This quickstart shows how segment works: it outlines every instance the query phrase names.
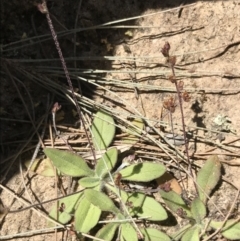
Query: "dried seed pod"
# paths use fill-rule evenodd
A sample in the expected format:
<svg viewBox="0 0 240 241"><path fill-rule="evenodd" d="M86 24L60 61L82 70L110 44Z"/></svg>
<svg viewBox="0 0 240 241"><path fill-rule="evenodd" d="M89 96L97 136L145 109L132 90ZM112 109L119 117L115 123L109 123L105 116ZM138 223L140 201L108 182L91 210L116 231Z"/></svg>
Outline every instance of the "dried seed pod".
<svg viewBox="0 0 240 241"><path fill-rule="evenodd" d="M119 173L118 172L114 179L114 182L116 186L120 187L121 183L121 181L122 175Z"/></svg>
<svg viewBox="0 0 240 241"><path fill-rule="evenodd" d="M165 183L161 185L160 184L160 189L161 189L166 192L170 192L172 190L171 187L171 183L169 182L167 182Z"/></svg>
<svg viewBox="0 0 240 241"><path fill-rule="evenodd" d="M184 82L182 80L178 82L178 86L180 92L181 91L183 90Z"/></svg>
<svg viewBox="0 0 240 241"><path fill-rule="evenodd" d="M176 62L176 56L171 56L168 58L168 62L169 62L171 66L175 66Z"/></svg>
<svg viewBox="0 0 240 241"><path fill-rule="evenodd" d="M169 80L173 83L177 82L176 81L176 80L175 76L171 75L170 77L169 75Z"/></svg>
<svg viewBox="0 0 240 241"><path fill-rule="evenodd" d="M191 98L191 97L187 91L185 91L182 93L182 97L185 102L189 102Z"/></svg>
<svg viewBox="0 0 240 241"><path fill-rule="evenodd" d="M38 8L39 11L43 14L47 14L48 12L48 10L47 5L45 0L44 2L40 4L36 4Z"/></svg>
<svg viewBox="0 0 240 241"><path fill-rule="evenodd" d="M175 111L176 104L175 103L175 98L172 96L171 95L168 99L164 100L163 105L164 108L168 110L172 113Z"/></svg>
<svg viewBox="0 0 240 241"><path fill-rule="evenodd" d="M56 113L57 111L61 109L61 104L60 106L58 102L57 102L55 103L54 104L52 109L52 113Z"/></svg>
<svg viewBox="0 0 240 241"><path fill-rule="evenodd" d="M169 57L169 54L170 46L169 42L165 42L164 46L161 51L164 56L165 57Z"/></svg>
<svg viewBox="0 0 240 241"><path fill-rule="evenodd" d="M182 208L179 208L179 210L178 208L176 212L179 217L184 218L187 216L186 210L185 212Z"/></svg>

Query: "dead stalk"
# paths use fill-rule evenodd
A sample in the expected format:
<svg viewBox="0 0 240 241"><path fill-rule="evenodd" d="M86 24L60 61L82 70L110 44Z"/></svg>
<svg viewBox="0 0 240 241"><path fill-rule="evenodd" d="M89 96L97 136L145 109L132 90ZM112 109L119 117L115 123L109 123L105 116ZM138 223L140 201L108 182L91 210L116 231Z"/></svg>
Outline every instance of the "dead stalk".
<svg viewBox="0 0 240 241"><path fill-rule="evenodd" d="M64 58L62 52L53 24L48 10L47 5L45 0L43 0L42 3L37 5L40 12L46 15L47 20L56 48L58 52L59 57L61 61L64 72L74 101L76 106L77 111L79 118L80 122L81 121L86 134L87 139L91 149L94 160L96 163L96 159L94 149L90 141L89 135L88 135L86 126L82 117L82 113L80 105L78 103L73 87L69 72Z"/></svg>
<svg viewBox="0 0 240 241"><path fill-rule="evenodd" d="M178 82L176 78L174 67L176 63L176 56L170 56L169 52L170 48L170 45L167 41L161 51L164 56L167 60L172 72L172 76L169 77L169 79L175 86L179 103L181 114L181 118L183 133L184 137L185 149L186 158L188 163L189 172L193 179L194 177L194 173L193 175L192 167L189 155L188 146L187 136L186 133L184 117L183 105L182 101L185 100L186 102L190 100L190 97L186 91L184 93L182 90L183 86L183 82ZM164 107L170 111L170 115L171 114L175 111L176 104L175 106L175 98L174 100L172 96L164 103ZM197 187L195 181L194 183L193 181L196 192L197 194Z"/></svg>

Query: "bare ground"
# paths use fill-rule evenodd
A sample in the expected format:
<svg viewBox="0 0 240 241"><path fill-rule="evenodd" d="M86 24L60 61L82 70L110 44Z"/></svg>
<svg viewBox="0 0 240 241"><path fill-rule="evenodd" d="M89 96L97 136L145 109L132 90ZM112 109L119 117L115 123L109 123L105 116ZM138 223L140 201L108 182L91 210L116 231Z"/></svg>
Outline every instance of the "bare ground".
<svg viewBox="0 0 240 241"><path fill-rule="evenodd" d="M189 137L189 150L194 160L194 164L201 166L206 158L215 153L223 163L223 180L219 185L213 196L212 200L225 215L237 193L236 187L240 189L240 183L238 179L240 172L240 110L239 106L240 96L240 73L239 69L240 61L240 1L214 1L195 2L192 6L174 9L175 5L171 2L157 7L143 6L137 2L116 1L116 6L95 1L90 1L82 7L83 21L85 25L95 25L100 23L141 14L141 18L135 20L133 24L138 25L138 29L111 30L99 32L94 31L83 34L84 41L80 43L77 53L84 56L103 55L123 57L125 60L115 60L109 64L93 62L90 68L112 70L104 76L109 81L122 81L118 84L104 84L111 92L104 91L100 88L96 89L97 95L93 95L93 99L108 105L126 116L136 108L144 117L159 128L159 121L171 122L163 107L163 100L170 95L175 95L174 85L167 79L171 73L161 53L161 49L167 40L171 46L170 54L177 56L176 77L184 82L184 89L190 93L192 99L184 105L184 115ZM46 227L46 220L30 209L19 213L9 213L4 219L1 225L1 236L12 235L32 230L38 230ZM29 190L33 203L50 199L55 196L54 179L34 174L30 181ZM74 19L71 15L66 21L68 6L63 10L55 3L52 8L60 22L68 28L73 28ZM4 185L15 193L22 181L21 174L16 173L8 178ZM182 134L180 109L178 104L172 116L174 133ZM9 238L13 240L32 240L37 241L54 239L54 234L39 234L31 237ZM1 194L1 201L5 207L9 206L14 196L3 190ZM68 50L70 40L66 39L62 43L65 56L71 56L72 50ZM220 219L214 206L209 202L210 215ZM41 33L48 32L46 23L37 25ZM221 125L216 124L216 117L227 117L228 119ZM12 211L24 206L20 202L16 201L11 207ZM233 215L238 218L240 214L239 207L239 197ZM126 104L125 109L108 100L119 102L124 100ZM52 50L46 53L48 57L56 55ZM46 204L43 208L48 211L52 204ZM172 128L170 124L164 130L171 132ZM29 201L28 196L25 191L23 196ZM89 62L81 63L81 67L86 66ZM131 83L137 83L135 90ZM179 150L184 150L184 146L179 146ZM159 228L168 231L165 226ZM107 93L108 99L102 98ZM114 8L120 9L118 14ZM114 73L114 69L122 72ZM60 233L57 240L62 238ZM81 39L81 32L77 37ZM90 43L86 42L91 37ZM26 51L21 55L27 55ZM37 53L33 56L37 59ZM161 10L170 10L165 12Z"/></svg>

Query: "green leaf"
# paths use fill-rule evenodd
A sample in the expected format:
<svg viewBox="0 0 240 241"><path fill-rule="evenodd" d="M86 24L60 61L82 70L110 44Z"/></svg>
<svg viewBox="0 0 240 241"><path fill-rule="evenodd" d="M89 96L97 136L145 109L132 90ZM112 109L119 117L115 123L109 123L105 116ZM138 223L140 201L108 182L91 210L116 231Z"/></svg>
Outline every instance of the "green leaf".
<svg viewBox="0 0 240 241"><path fill-rule="evenodd" d="M200 228L196 225L186 231L182 237L181 241L200 241L199 234Z"/></svg>
<svg viewBox="0 0 240 241"><path fill-rule="evenodd" d="M240 238L240 224L239 220L237 223L237 220L231 219L232 220L228 220L223 227L221 232L224 237L231 240L239 240ZM221 222L211 221L210 224L211 227L215 229L217 229L221 227L223 223L224 222Z"/></svg>
<svg viewBox="0 0 240 241"><path fill-rule="evenodd" d="M131 205L129 205L129 211L132 216L136 215L136 216L140 217L144 217L148 219L148 220L157 221L165 220L167 218L167 214L165 210L161 205L161 204L151 197L149 197L142 193L128 193L122 190L121 191L121 196L122 200L126 203L131 203ZM115 193L118 193L119 190L109 185L105 186Z"/></svg>
<svg viewBox="0 0 240 241"><path fill-rule="evenodd" d="M73 215L70 214L64 211L65 212L62 212L59 216L59 222L66 224L67 223L72 219Z"/></svg>
<svg viewBox="0 0 240 241"><path fill-rule="evenodd" d="M93 144L96 150L105 150L111 143L114 137L115 133L115 126L113 118L109 115L103 112L99 111L96 115L93 121L91 129L92 129L92 135Z"/></svg>
<svg viewBox="0 0 240 241"><path fill-rule="evenodd" d="M136 231L132 226L130 223L123 223L125 224L121 224L121 240L128 241L138 241L138 239Z"/></svg>
<svg viewBox="0 0 240 241"><path fill-rule="evenodd" d="M98 177L102 178L103 177L110 171L113 169L116 164L118 155L118 151L117 148L109 148L104 154L97 162L96 166L95 171Z"/></svg>
<svg viewBox="0 0 240 241"><path fill-rule="evenodd" d="M129 193L127 194L128 198L123 201L127 201L133 204L133 206L134 207L130 208L130 214L132 215L136 215L139 217L149 217L146 219L153 221L159 221L167 219L167 214L165 210L161 205L161 204L157 202L154 198L146 196L145 194L139 193Z"/></svg>
<svg viewBox="0 0 240 241"><path fill-rule="evenodd" d="M125 131L129 134L127 136L122 138L122 142L126 144L135 144L139 139L139 137L138 137L141 133L144 127L144 123L143 123L142 119L135 119L130 123L134 126L129 126L127 130ZM137 128L139 129L136 129Z"/></svg>
<svg viewBox="0 0 240 241"><path fill-rule="evenodd" d="M183 200L180 195L173 191L166 192L162 190L159 191L159 192L164 201L169 208L171 210L175 213L176 213L183 218L192 218L192 214L191 214L190 210Z"/></svg>
<svg viewBox="0 0 240 241"><path fill-rule="evenodd" d="M99 208L103 211L106 211L116 213L120 212L118 208L115 205L111 199L106 195L100 192L93 189L88 189L84 191L84 194L87 200L91 203Z"/></svg>
<svg viewBox="0 0 240 241"><path fill-rule="evenodd" d="M115 223L109 223L107 224L100 229L95 236L97 238L102 239L107 241L111 241L113 238L117 228L118 228L119 224ZM95 239L93 240L95 241Z"/></svg>
<svg viewBox="0 0 240 241"><path fill-rule="evenodd" d="M82 197L83 193L79 193L66 197L62 198L58 200L58 206L57 203L54 204L50 212L49 211L49 216L63 224L65 224L69 222L71 220L72 216L71 216L74 212L77 204L81 197ZM62 206L65 208L61 211L59 210L59 206L60 207ZM50 222L47 226L51 226L55 223Z"/></svg>
<svg viewBox="0 0 240 241"><path fill-rule="evenodd" d="M204 204L200 199L200 197L199 199L198 197L194 199L191 204L191 212L194 219L195 219L198 224L200 224L203 219L205 218L206 214L206 208Z"/></svg>
<svg viewBox="0 0 240 241"><path fill-rule="evenodd" d="M166 170L165 166L161 164L157 163L143 162L145 163L140 163L128 166L125 168L119 171L119 172L122 176L122 180L134 181L147 182L155 179L161 176Z"/></svg>
<svg viewBox="0 0 240 241"><path fill-rule="evenodd" d="M89 176L94 175L94 171L89 168L84 159L77 155L66 151L62 151L54 148L45 148L44 151L46 155L50 158L56 168L60 170L63 174L75 177L85 176Z"/></svg>
<svg viewBox="0 0 240 241"><path fill-rule="evenodd" d="M207 198L206 194L209 195L218 182L221 174L221 164L219 161L217 156L215 154L208 159L204 165L200 170L197 175L198 192L199 194L200 199L202 200L204 204L206 204Z"/></svg>
<svg viewBox="0 0 240 241"><path fill-rule="evenodd" d="M186 225L182 228L173 234L169 236L171 236L172 240L176 241L180 240L180 239L184 234L192 225L190 224L188 224Z"/></svg>
<svg viewBox="0 0 240 241"><path fill-rule="evenodd" d="M120 221L121 224L125 219L126 221L126 215L125 217L124 213L117 213L115 217L117 218L115 219ZM127 218L128 218L128 217L127 216Z"/></svg>
<svg viewBox="0 0 240 241"><path fill-rule="evenodd" d="M87 188L91 188L96 186L100 184L101 181L100 180L98 177L84 177L79 180L79 184L83 187Z"/></svg>
<svg viewBox="0 0 240 241"><path fill-rule="evenodd" d="M55 175L55 170L52 163L51 164L51 160L48 158L42 159L39 158L35 159L30 169L32 171L40 175L48 177L54 177ZM31 160L28 160L24 162L25 166L28 168L31 162Z"/></svg>
<svg viewBox="0 0 240 241"><path fill-rule="evenodd" d="M83 198L79 204L77 209L75 213L75 227L77 231L86 233L88 232L97 224L101 214L101 210L97 207L92 204L84 197Z"/></svg>
<svg viewBox="0 0 240 241"><path fill-rule="evenodd" d="M143 228L145 229L140 229L140 230L144 236L144 241L171 241L171 239L164 233L156 229L152 228Z"/></svg>

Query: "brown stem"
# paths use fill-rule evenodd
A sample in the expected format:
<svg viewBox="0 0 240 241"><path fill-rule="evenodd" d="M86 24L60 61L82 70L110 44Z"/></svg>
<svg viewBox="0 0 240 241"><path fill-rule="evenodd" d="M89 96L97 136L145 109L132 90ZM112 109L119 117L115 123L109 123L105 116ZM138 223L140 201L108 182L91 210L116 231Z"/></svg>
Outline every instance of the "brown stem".
<svg viewBox="0 0 240 241"><path fill-rule="evenodd" d="M182 101L182 99L179 88L176 78L175 74L174 65L170 63L173 76L173 77L175 80L174 82L176 89L179 101L179 103L181 114L182 125L184 137L185 148L185 152L186 154L189 167L189 170L192 177L194 177L193 174L192 168L191 166L191 162L189 156L188 148L188 144L186 132L185 126L184 115ZM197 187L194 181L194 185L197 193Z"/></svg>
<svg viewBox="0 0 240 241"><path fill-rule="evenodd" d="M66 63L64 58L58 41L56 31L55 33L54 27L51 20L50 15L48 11L46 2L47 1L43 0L42 4L38 5L39 10L44 14L46 15L47 20L56 48L58 52L59 57L61 61L64 72L67 79L68 84L71 91L72 96L76 106L77 111L79 118L82 122L84 130L86 134L87 139L91 149L92 154L94 158L95 163L96 162L96 158L95 154L94 149L90 141L89 135L88 135L86 126L83 119L82 114L81 108L79 104L75 95L71 79L67 68Z"/></svg>

